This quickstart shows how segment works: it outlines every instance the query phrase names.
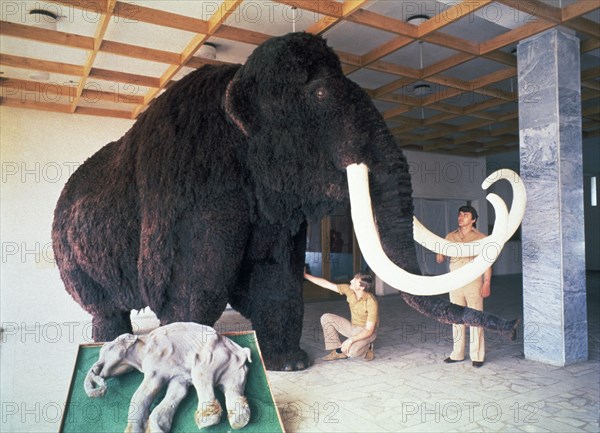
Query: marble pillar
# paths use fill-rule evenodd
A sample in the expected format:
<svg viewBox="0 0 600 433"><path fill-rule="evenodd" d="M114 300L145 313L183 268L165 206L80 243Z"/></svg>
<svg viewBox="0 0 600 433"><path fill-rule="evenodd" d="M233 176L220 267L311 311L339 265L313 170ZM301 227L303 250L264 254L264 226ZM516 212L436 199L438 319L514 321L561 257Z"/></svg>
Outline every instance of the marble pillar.
<svg viewBox="0 0 600 433"><path fill-rule="evenodd" d="M586 295L583 185L580 66L579 39L556 28L518 43L517 49L519 92L520 164L521 177L525 183L528 199L526 212L522 226L523 259L524 349L526 358L537 361L560 366L587 360L588 350Z"/></svg>

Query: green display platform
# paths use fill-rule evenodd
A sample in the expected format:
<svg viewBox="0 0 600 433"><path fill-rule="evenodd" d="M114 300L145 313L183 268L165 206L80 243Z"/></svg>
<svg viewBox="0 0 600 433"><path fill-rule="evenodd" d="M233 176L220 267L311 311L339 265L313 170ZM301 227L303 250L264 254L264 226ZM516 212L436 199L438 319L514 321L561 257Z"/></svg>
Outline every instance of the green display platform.
<svg viewBox="0 0 600 433"><path fill-rule="evenodd" d="M97 361L101 344L80 345L60 431L64 433L121 433L125 431L131 398L143 378L143 374L137 371L110 378L106 382L108 389L103 397L91 398L86 395L83 385L84 380L91 366ZM251 421L239 432L285 432L267 379L264 365L254 331L223 335L225 335L241 346L250 348L252 352L252 362L249 366L245 395L248 399L251 410ZM198 399L194 387L190 386L187 396L181 403L174 417L171 433L187 433L200 431L194 421L194 413L197 409ZM225 411L219 424L202 430L202 432L221 432L232 431L227 418L225 401L221 392L217 387L216 395ZM153 407L164 397L164 391L155 401Z"/></svg>

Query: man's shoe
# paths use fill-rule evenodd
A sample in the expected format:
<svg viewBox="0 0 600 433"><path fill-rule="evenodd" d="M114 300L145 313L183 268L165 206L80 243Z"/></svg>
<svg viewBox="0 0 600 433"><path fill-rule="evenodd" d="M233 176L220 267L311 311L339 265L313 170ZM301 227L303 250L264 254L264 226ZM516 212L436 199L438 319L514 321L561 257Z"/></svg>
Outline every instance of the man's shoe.
<svg viewBox="0 0 600 433"><path fill-rule="evenodd" d="M322 358L322 360L327 361L331 361L340 359L344 359L349 358L343 353L339 353L335 351L337 350L334 350L326 356Z"/></svg>
<svg viewBox="0 0 600 433"><path fill-rule="evenodd" d="M484 362L482 361L473 361L472 363L473 367L479 368L483 366Z"/></svg>
<svg viewBox="0 0 600 433"><path fill-rule="evenodd" d="M449 357L448 357L442 362L447 363L454 363L461 362L464 360L455 360Z"/></svg>
<svg viewBox="0 0 600 433"><path fill-rule="evenodd" d="M374 358L374 348L372 343L371 343L368 350L365 354L364 359L366 361L372 361Z"/></svg>

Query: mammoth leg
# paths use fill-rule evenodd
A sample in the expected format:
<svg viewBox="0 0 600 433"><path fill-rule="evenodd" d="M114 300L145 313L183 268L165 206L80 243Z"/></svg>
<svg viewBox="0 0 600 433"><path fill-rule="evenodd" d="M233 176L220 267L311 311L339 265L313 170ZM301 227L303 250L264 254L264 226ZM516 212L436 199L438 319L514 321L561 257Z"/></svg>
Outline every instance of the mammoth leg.
<svg viewBox="0 0 600 433"><path fill-rule="evenodd" d="M130 318L130 311L120 311L120 307L114 302L113 297L107 289L93 278L75 261L69 263L65 256L71 252L70 246L56 245L57 263L60 269L60 273L67 290L71 295L86 311L92 315L92 337L95 342L105 342L110 341L122 334L133 332Z"/></svg>
<svg viewBox="0 0 600 433"><path fill-rule="evenodd" d="M123 312L117 311L110 315L103 315L95 314L92 319L92 334L93 340L97 342L110 341L120 335L127 333L132 333L132 326L130 316L130 312Z"/></svg>
<svg viewBox="0 0 600 433"><path fill-rule="evenodd" d="M251 416L249 403L246 397L238 391L226 391L225 394L228 417L230 425L233 429L240 429L246 426L250 420L250 416Z"/></svg>
<svg viewBox="0 0 600 433"><path fill-rule="evenodd" d="M156 396L161 389L164 383L164 379L156 376L155 371L146 373L142 382L134 394L130 402L127 427L125 433L144 433L146 430L146 424L151 406Z"/></svg>
<svg viewBox="0 0 600 433"><path fill-rule="evenodd" d="M156 306L149 302L163 325L175 322L194 322L212 326L219 318L226 307L230 289L235 285L236 279L243 257L248 231L245 217L239 217L243 212L236 203L237 199L232 193L226 208L222 206L218 212L214 211L215 204L205 203L201 206L196 206L183 213L174 229L176 241L172 261L171 276L165 296L152 299Z"/></svg>
<svg viewBox="0 0 600 433"><path fill-rule="evenodd" d="M195 422L199 429L205 428L219 423L223 412L221 405L215 395L213 385L213 375L210 366L198 360L192 369L192 381L198 395L198 406L195 415Z"/></svg>
<svg viewBox="0 0 600 433"><path fill-rule="evenodd" d="M247 280L242 283L245 292L235 294L230 297L231 305L251 320L253 327L256 332L267 369L289 371L306 369L309 365L308 355L299 347L302 330L304 306L302 292L302 280L306 239L306 224L303 224L299 232L293 237L288 230L272 227L258 230L253 234L247 260L251 262L248 272Z"/></svg>
<svg viewBox="0 0 600 433"><path fill-rule="evenodd" d="M512 341L516 339L517 330L520 322L518 319L509 321L493 314L454 304L438 296L415 296L401 291L403 298L407 304L424 315L446 324L462 324L475 327L481 327L499 333Z"/></svg>
<svg viewBox="0 0 600 433"><path fill-rule="evenodd" d="M188 384L174 380L172 380L169 384L164 398L154 409L150 415L148 423L148 430L153 433L167 433L171 430L172 420L174 415L178 408L179 403L185 398L188 390Z"/></svg>

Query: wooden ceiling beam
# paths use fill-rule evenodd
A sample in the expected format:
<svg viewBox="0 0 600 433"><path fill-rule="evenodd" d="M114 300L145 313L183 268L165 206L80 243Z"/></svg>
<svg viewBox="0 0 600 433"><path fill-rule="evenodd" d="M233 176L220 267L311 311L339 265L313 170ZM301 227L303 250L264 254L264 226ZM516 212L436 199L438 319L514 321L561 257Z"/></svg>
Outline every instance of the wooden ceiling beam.
<svg viewBox="0 0 600 433"><path fill-rule="evenodd" d="M343 17L347 18L348 17L357 11L359 11L361 6L363 6L368 0L346 0L342 5L342 16L338 18L329 16L324 16L321 18L314 24L305 31L312 34L319 35L323 33L330 28L337 24Z"/></svg>
<svg viewBox="0 0 600 433"><path fill-rule="evenodd" d="M569 20L563 23L563 25L584 34L591 36L596 39L600 38L600 25L594 21L582 18L577 18Z"/></svg>
<svg viewBox="0 0 600 433"><path fill-rule="evenodd" d="M144 60L169 64L179 64L181 60L181 54L154 49L118 42L106 40L103 40L100 46L100 51L117 55L140 59Z"/></svg>
<svg viewBox="0 0 600 433"><path fill-rule="evenodd" d="M437 75L432 75L427 77L427 81L433 83L441 85L446 87L450 87L464 91L468 91L472 90L472 86L469 81L462 80L457 78L446 76L439 74L435 74Z"/></svg>
<svg viewBox="0 0 600 433"><path fill-rule="evenodd" d="M592 12L597 9L600 9L600 3L596 0L579 0L566 6L561 10L561 14L562 22L564 23L570 20Z"/></svg>
<svg viewBox="0 0 600 433"><path fill-rule="evenodd" d="M517 64L517 60L516 56L511 54L500 51L497 50L483 54L481 57L509 66L516 68Z"/></svg>
<svg viewBox="0 0 600 433"><path fill-rule="evenodd" d="M469 61L475 58L476 56L464 53L459 53L446 59L422 69L422 78L425 79L431 75L435 75L457 66L461 64Z"/></svg>
<svg viewBox="0 0 600 433"><path fill-rule="evenodd" d="M4 21L0 21L0 34L2 35L37 41L52 44L87 50L94 50L94 38L63 32L45 29L37 27Z"/></svg>
<svg viewBox="0 0 600 433"><path fill-rule="evenodd" d="M92 107L82 106L78 106L75 111L75 114L89 115L114 118L133 119L134 117L132 112L128 111L112 109L107 109Z"/></svg>
<svg viewBox="0 0 600 433"><path fill-rule="evenodd" d="M115 71L98 68L92 68L89 75L89 78L107 81L112 81L137 85L153 88L158 88L160 85L160 79L157 77L153 77Z"/></svg>
<svg viewBox="0 0 600 433"><path fill-rule="evenodd" d="M509 45L514 44L521 40L529 37L555 26L555 24L550 21L540 19L535 22L529 23L516 28L480 44L480 54L485 54L499 49Z"/></svg>
<svg viewBox="0 0 600 433"><path fill-rule="evenodd" d="M423 126L432 126L442 122L456 118L456 117L455 113L441 113L436 115L428 117L429 118L424 119L423 124Z"/></svg>
<svg viewBox="0 0 600 433"><path fill-rule="evenodd" d="M408 37L402 36L398 36L393 39L381 45L375 49L369 52L362 56L360 62L363 67L372 63L388 55L389 55L403 47L408 45L414 41L413 39Z"/></svg>
<svg viewBox="0 0 600 433"><path fill-rule="evenodd" d="M583 88L585 88L595 90L600 90L600 82L599 82L596 80L591 80L587 81L582 81L581 84Z"/></svg>
<svg viewBox="0 0 600 433"><path fill-rule="evenodd" d="M41 111L55 112L69 114L71 113L70 104L66 104L50 102L45 102L25 100L21 98L17 99L8 97L0 97L0 105L7 107L30 109Z"/></svg>
<svg viewBox="0 0 600 433"><path fill-rule="evenodd" d="M63 97L68 100L72 99L75 94L76 86L62 85L55 83L46 83L38 81L24 80L12 78L3 78L0 82L0 88L2 91L2 96L17 99L13 96L20 95L22 99L30 94L39 94L43 98L56 102Z"/></svg>
<svg viewBox="0 0 600 433"><path fill-rule="evenodd" d="M287 5L291 7L297 7L301 9L313 12L318 14L336 18L338 19L343 18L344 9L342 3L331 0L317 0L319 1L311 0L276 0L278 3Z"/></svg>
<svg viewBox="0 0 600 433"><path fill-rule="evenodd" d="M484 76L472 80L468 83L475 89L478 89L483 87L515 77L517 75L517 71L516 67L510 67L495 71Z"/></svg>
<svg viewBox="0 0 600 433"><path fill-rule="evenodd" d="M95 31L94 40L94 49L89 51L88 52L88 57L84 65L83 74L78 84L75 96L71 104L71 112L75 112L79 104L80 99L83 93L88 77L97 57L98 52L107 30L113 10L116 5L116 0L109 0L107 4L106 12L102 14Z"/></svg>
<svg viewBox="0 0 600 433"><path fill-rule="evenodd" d="M82 10L97 14L106 14L109 9L110 0L52 0L52 3L60 4Z"/></svg>
<svg viewBox="0 0 600 433"><path fill-rule="evenodd" d="M372 70L391 74L399 76L405 78L409 78L415 80L420 79L421 74L419 70L390 63L391 62L385 62L380 60L380 61L375 62L365 68Z"/></svg>
<svg viewBox="0 0 600 433"><path fill-rule="evenodd" d="M413 77L406 78L400 78L389 83L385 85L373 90L372 95L373 98L380 99L385 95L389 94L410 84L414 82L415 78Z"/></svg>
<svg viewBox="0 0 600 433"><path fill-rule="evenodd" d="M581 80L582 82L590 80L596 80L599 76L600 78L600 66L598 66L587 69L581 73Z"/></svg>
<svg viewBox="0 0 600 433"><path fill-rule="evenodd" d="M64 97L71 101L75 97L77 89L76 85L60 85L56 83L48 83L37 81L24 80L11 78L7 78L0 81L0 87L5 95L12 95L22 92L31 93L29 92L37 93L45 97L52 95L52 100L56 97ZM83 97L88 100L100 100L110 102L129 104L139 104L144 102L143 96L129 95L119 92L109 92L96 89L88 86L83 91Z"/></svg>
<svg viewBox="0 0 600 433"><path fill-rule="evenodd" d="M398 107L384 111L382 114L383 119L386 120L390 120L401 114L409 111L413 109L413 107L404 105L399 105Z"/></svg>
<svg viewBox="0 0 600 433"><path fill-rule="evenodd" d="M192 56L184 66L189 68L198 69L206 65L231 65L232 63L222 61L214 59L208 59L196 56Z"/></svg>
<svg viewBox="0 0 600 433"><path fill-rule="evenodd" d="M267 34L249 30L225 25L221 25L213 34L213 36L233 41L249 44L256 45L260 45L273 36Z"/></svg>
<svg viewBox="0 0 600 433"><path fill-rule="evenodd" d="M418 26L418 34L419 38L423 38L423 37L455 22L473 13L477 10L493 2L493 0L478 0L476 1L462 2L454 5L442 11L436 15Z"/></svg>
<svg viewBox="0 0 600 433"><path fill-rule="evenodd" d="M479 55L479 44L477 43L442 32L438 31L427 35L422 38L423 41L430 43L460 52L473 55Z"/></svg>
<svg viewBox="0 0 600 433"><path fill-rule="evenodd" d="M581 50L580 48L581 53L586 53L600 48L600 39L588 39L582 42L581 43Z"/></svg>
<svg viewBox="0 0 600 433"><path fill-rule="evenodd" d="M409 37L414 39L418 38L418 27L397 19L389 17L362 9L359 9L347 17L345 21L370 27L379 30L403 36Z"/></svg>
<svg viewBox="0 0 600 433"><path fill-rule="evenodd" d="M428 107L431 109L446 113L451 113L455 115L455 117L458 116L462 116L464 111L463 107L453 105L442 102L437 102L439 103L432 104Z"/></svg>
<svg viewBox="0 0 600 433"><path fill-rule="evenodd" d="M562 21L561 9L556 7L551 6L539 0L529 0L525 1L521 0L497 0L498 2L516 10L524 14L529 15L547 20L557 24ZM530 19L526 22L530 22L534 19Z"/></svg>
<svg viewBox="0 0 600 433"><path fill-rule="evenodd" d="M463 109L463 114L467 115L471 115L475 113L487 110L494 107L506 104L506 101L497 99L490 99L490 100L478 103L473 104Z"/></svg>
<svg viewBox="0 0 600 433"><path fill-rule="evenodd" d="M209 24L207 21L182 15L142 6L138 3L133 3L117 2L113 14L116 19L133 22L141 22L196 33L207 33Z"/></svg>
<svg viewBox="0 0 600 433"><path fill-rule="evenodd" d="M206 32L201 31L197 31L197 33L208 33L212 35L220 26L224 24L227 19L239 6L243 0L223 0L219 6L219 9L212 15L208 21L208 27Z"/></svg>
<svg viewBox="0 0 600 433"><path fill-rule="evenodd" d="M0 53L0 64L7 66L24 69L32 70L36 70L67 75L71 75L79 77L83 76L84 72L84 66L50 61L48 61L13 55Z"/></svg>
<svg viewBox="0 0 600 433"><path fill-rule="evenodd" d="M446 99L457 97L465 93L465 90L454 88L447 88L440 91L427 96L423 99L422 106L429 106L433 104L439 103Z"/></svg>

